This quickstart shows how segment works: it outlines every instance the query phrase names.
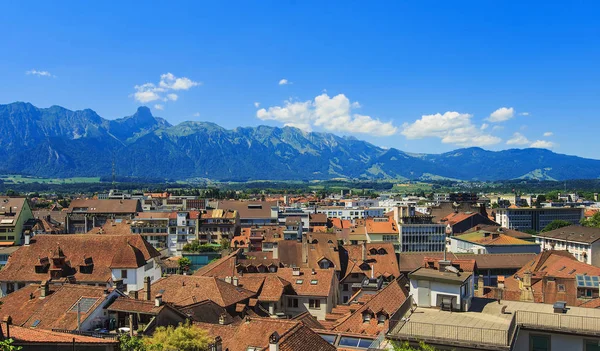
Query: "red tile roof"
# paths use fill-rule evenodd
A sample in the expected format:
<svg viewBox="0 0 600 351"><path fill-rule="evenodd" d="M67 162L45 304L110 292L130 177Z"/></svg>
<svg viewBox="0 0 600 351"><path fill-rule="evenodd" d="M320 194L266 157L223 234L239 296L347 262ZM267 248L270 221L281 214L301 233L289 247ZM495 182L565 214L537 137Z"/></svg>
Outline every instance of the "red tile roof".
<svg viewBox="0 0 600 351"><path fill-rule="evenodd" d="M200 327L208 331L210 335L218 336L222 338L223 346L223 350L227 349L230 351L246 351L248 347L256 347L260 350L268 350L269 346L269 338L271 334L275 332L280 336L279 345L279 351L334 351L337 349L330 344L300 321L277 319L253 318L237 323L225 325L202 323L195 323Z"/></svg>
<svg viewBox="0 0 600 351"><path fill-rule="evenodd" d="M371 267L372 267L375 278L384 275L387 277L391 275L397 278L400 276L400 273L393 244L391 243L369 243L364 246L366 257L365 261L362 260L363 245L347 245L343 247L348 252L348 263L345 275L342 281L352 273L362 273L369 277L371 276ZM385 254L379 254L384 250Z"/></svg>
<svg viewBox="0 0 600 351"><path fill-rule="evenodd" d="M74 340L77 345L86 344L94 344L94 346L100 344L115 346L120 342L118 340L114 340L98 338L80 335L56 332L47 330L22 327L14 325L10 325L10 338L14 339L16 345L27 343L44 344L65 344L72 345ZM2 332L6 337L6 326L2 324Z"/></svg>
<svg viewBox="0 0 600 351"><path fill-rule="evenodd" d="M222 307L227 307L246 300L256 295L252 292L214 277L176 275L172 275L155 281L151 286L151 294L163 294L163 301L179 306L184 306L204 300L210 300ZM145 296L145 289L139 290L139 296Z"/></svg>
<svg viewBox="0 0 600 351"><path fill-rule="evenodd" d="M0 272L0 281L12 281L39 282L50 279L50 272L36 273L35 266L48 264L50 269L54 268L53 257L63 253L65 264L62 268L64 278L68 275L73 275L77 282L91 282L104 283L112 280L112 269L137 268L145 265L148 260L160 256L160 253L139 235L90 235L84 234L78 235L74 234L66 235L48 235L44 234L33 237L29 246L22 246L10 256L6 266ZM80 267L86 264L86 260L93 263L93 268L90 273L81 273Z"/></svg>
<svg viewBox="0 0 600 351"><path fill-rule="evenodd" d="M109 199L100 200L94 199L76 199L71 202L68 211L69 213L73 213L75 209L85 209L84 213L109 213L130 214L134 214L139 211L141 212L141 208L138 200L127 199L123 200Z"/></svg>

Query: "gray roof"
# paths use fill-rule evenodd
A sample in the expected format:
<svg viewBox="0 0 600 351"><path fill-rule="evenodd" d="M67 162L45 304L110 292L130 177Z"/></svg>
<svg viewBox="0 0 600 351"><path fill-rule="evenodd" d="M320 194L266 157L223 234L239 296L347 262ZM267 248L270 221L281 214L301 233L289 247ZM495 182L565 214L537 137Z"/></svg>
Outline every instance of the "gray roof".
<svg viewBox="0 0 600 351"><path fill-rule="evenodd" d="M442 272L434 269L422 267L412 272L408 275L410 279L419 279L433 281L440 281L448 283L454 283L459 285L467 281L469 277L471 277L472 273L466 272L461 272L458 274L450 272Z"/></svg>
<svg viewBox="0 0 600 351"><path fill-rule="evenodd" d="M575 225L564 227L547 232L542 232L534 236L537 237L550 238L560 240L576 242L587 243L592 243L600 239L600 228L588 227L581 226Z"/></svg>

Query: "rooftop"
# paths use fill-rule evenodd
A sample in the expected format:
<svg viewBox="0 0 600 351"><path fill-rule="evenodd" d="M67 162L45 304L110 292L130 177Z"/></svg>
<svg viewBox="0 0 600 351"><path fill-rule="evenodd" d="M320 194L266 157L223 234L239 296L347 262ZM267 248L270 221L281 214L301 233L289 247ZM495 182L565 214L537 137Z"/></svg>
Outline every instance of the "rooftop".
<svg viewBox="0 0 600 351"><path fill-rule="evenodd" d="M531 242L500 233L496 231L492 232L481 230L473 232L452 237L454 239L472 243L477 244L483 246L504 246L527 245L539 245Z"/></svg>
<svg viewBox="0 0 600 351"><path fill-rule="evenodd" d="M416 278L417 279L429 280L442 281L449 283L461 284L468 280L472 274L469 272L463 272L455 273L447 271L441 271L428 268L422 267L412 272L408 275L410 279Z"/></svg>
<svg viewBox="0 0 600 351"><path fill-rule="evenodd" d="M546 232L541 232L535 235L537 237L549 238L559 240L577 242L582 243L586 243L590 244L595 242L600 239L600 228L588 227L581 226L577 225L573 225L565 227Z"/></svg>

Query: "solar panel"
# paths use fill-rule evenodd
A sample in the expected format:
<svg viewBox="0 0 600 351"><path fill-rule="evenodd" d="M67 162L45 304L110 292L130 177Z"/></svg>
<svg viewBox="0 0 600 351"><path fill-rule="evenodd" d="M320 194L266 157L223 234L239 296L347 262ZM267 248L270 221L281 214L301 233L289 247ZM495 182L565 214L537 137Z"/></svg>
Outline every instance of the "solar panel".
<svg viewBox="0 0 600 351"><path fill-rule="evenodd" d="M72 312L77 312L77 307L79 303L79 307L80 305L79 311L83 313L87 313L98 300L98 298L89 298L83 297L76 303L75 303L71 309Z"/></svg>
<svg viewBox="0 0 600 351"><path fill-rule="evenodd" d="M598 288L600 287L600 277L596 276L580 275L576 275L576 279L577 287L581 287Z"/></svg>

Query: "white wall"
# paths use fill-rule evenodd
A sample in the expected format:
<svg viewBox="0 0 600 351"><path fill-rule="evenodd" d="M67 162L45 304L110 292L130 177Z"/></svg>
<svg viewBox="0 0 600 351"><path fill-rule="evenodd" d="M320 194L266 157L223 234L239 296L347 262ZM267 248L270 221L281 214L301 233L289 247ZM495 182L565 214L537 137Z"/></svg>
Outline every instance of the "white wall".
<svg viewBox="0 0 600 351"><path fill-rule="evenodd" d="M455 285L441 282L429 281L430 287L430 298L429 305L432 307L437 306L437 295L450 295L456 297L454 307L460 310L462 301L461 292L461 285ZM417 284L417 279L410 279L410 294L413 295L413 298L417 305L427 305L426 302L419 301L419 288ZM472 294L473 290L473 277L471 276L468 281L467 284L469 291L466 295ZM469 304L466 306L468 307L470 303L468 300Z"/></svg>

